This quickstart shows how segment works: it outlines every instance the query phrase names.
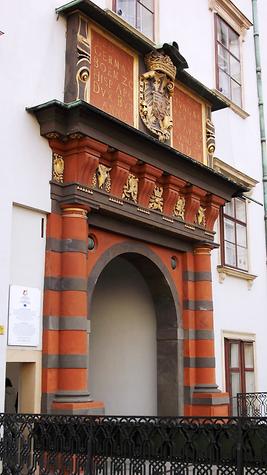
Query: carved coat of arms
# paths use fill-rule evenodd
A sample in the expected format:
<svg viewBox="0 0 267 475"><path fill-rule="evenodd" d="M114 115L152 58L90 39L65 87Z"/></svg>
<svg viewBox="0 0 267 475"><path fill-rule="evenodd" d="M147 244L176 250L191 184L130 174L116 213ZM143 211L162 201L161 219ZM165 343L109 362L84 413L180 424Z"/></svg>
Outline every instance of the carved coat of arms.
<svg viewBox="0 0 267 475"><path fill-rule="evenodd" d="M162 53L154 51L145 56L145 63L148 71L141 76L140 81L140 115L142 120L148 129L159 138L160 141L165 141L169 139L173 123L172 119L171 102L171 97L174 91L174 82L176 74L176 68L173 64L169 56Z"/></svg>

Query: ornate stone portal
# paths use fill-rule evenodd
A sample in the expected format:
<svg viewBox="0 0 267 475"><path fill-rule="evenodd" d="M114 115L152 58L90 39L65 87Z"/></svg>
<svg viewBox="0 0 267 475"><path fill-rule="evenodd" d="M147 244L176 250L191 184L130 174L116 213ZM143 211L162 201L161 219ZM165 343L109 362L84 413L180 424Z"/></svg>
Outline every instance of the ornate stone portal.
<svg viewBox="0 0 267 475"><path fill-rule="evenodd" d="M174 91L174 82L176 74L176 68L169 57L159 52L152 52L145 56L145 63L149 71L143 74L140 79L140 115L143 122L150 131L159 138L162 142L170 139L171 130L173 125L171 106L171 97Z"/></svg>
<svg viewBox="0 0 267 475"><path fill-rule="evenodd" d="M144 42L114 22L117 39L110 35L105 27L114 21L109 14L96 8L93 2L82 2L85 11L81 12L75 1L67 5L67 39L65 104L55 100L28 110L38 118L42 135L48 139L53 153L53 178L51 184L52 211L48 218L44 293L43 370L42 411L72 414L104 413L105 396L91 401L88 385L88 330L87 319L91 312L88 302L92 297L97 278L110 260L127 253L155 289L154 301L157 314L163 311L157 331L158 399L164 402L158 406L158 415L180 414L220 416L228 414L229 396L218 391L215 381L215 370L210 253L214 245L213 226L222 205L242 190L238 184L196 162L205 162L206 155L214 152L214 128L210 122L204 123L212 110L223 108L225 104L191 76L181 72L185 65L176 46L164 45L160 51L153 51L144 58L147 71L140 78L140 116L146 127L158 140L154 140L137 130L135 90L139 67L144 71L141 57L144 50ZM174 111L174 137L182 137L184 143L172 141L173 148L160 144L170 139L173 125L172 106ZM174 93L176 66L180 74ZM154 272L148 256L160 272ZM171 295L177 295L170 307Z"/></svg>

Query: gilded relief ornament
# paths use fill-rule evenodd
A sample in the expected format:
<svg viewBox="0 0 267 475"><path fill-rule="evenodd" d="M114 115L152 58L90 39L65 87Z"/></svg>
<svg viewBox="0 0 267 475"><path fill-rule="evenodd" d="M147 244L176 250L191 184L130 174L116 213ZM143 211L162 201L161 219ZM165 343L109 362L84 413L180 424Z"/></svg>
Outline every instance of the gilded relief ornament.
<svg viewBox="0 0 267 475"><path fill-rule="evenodd" d="M80 16L79 19L79 29L77 35L77 53L76 74L76 78L77 90L76 99L81 99L89 102L89 87L90 73L91 57L89 37L89 26L88 21L84 18Z"/></svg>
<svg viewBox="0 0 267 475"><path fill-rule="evenodd" d="M110 174L111 168L108 167L100 163L93 177L92 183L94 187L98 187L99 189L104 190L109 193L111 188L111 181Z"/></svg>
<svg viewBox="0 0 267 475"><path fill-rule="evenodd" d="M215 129L214 125L210 119L207 119L206 122L206 138L207 150L210 155L213 155L215 151Z"/></svg>
<svg viewBox="0 0 267 475"><path fill-rule="evenodd" d="M169 56L159 52L153 51L145 56L144 60L148 71L141 76L140 81L140 115L143 122L147 128L163 142L170 139L170 135L173 124L171 105L171 100L174 90L174 82L176 74L176 68L173 64Z"/></svg>
<svg viewBox="0 0 267 475"><path fill-rule="evenodd" d="M182 219L183 221L185 218L185 198L183 197L179 197L175 205L173 214L177 217Z"/></svg>
<svg viewBox="0 0 267 475"><path fill-rule="evenodd" d="M62 156L54 152L53 155L53 169L52 174L53 180L58 182L59 183L63 183L64 179L63 177L64 173L64 160Z"/></svg>
<svg viewBox="0 0 267 475"><path fill-rule="evenodd" d="M163 210L163 187L159 186L155 186L153 192L152 196L150 197L149 206L150 209L155 210L162 212Z"/></svg>
<svg viewBox="0 0 267 475"><path fill-rule="evenodd" d="M130 173L128 176L127 182L126 183L123 189L123 193L122 198L128 199L133 201L133 202L137 203L138 187L138 183L139 179L134 175Z"/></svg>
<svg viewBox="0 0 267 475"><path fill-rule="evenodd" d="M202 206L200 206L197 212L195 222L199 225L205 226L206 224L206 219L205 214L206 208L205 208Z"/></svg>

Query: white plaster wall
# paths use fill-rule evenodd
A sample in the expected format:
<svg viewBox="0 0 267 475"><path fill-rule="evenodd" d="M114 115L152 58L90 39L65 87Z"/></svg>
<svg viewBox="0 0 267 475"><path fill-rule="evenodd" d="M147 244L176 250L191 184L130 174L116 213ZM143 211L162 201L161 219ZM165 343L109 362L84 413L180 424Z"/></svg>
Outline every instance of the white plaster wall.
<svg viewBox="0 0 267 475"><path fill-rule="evenodd" d="M6 33L0 37L1 76L0 80L1 126L1 160L0 215L2 230L0 237L0 325L7 325L8 289L11 273L12 202L46 212L50 210L49 181L51 174L51 153L46 140L40 137L37 121L25 111L25 107L35 105L55 98L63 101L65 50L65 20L55 15L55 8L61 4L55 0L38 1L30 0L26 2L2 0L0 29ZM250 271L258 275L252 290L248 291L245 282L230 277L222 284L218 284L216 267L219 260L219 253L215 251L213 255L215 322L218 383L223 384L223 366L220 362L222 352L220 335L223 328L257 333L258 390L266 389L266 379L263 364L267 357L267 346L263 343L266 332L266 276L263 225L263 209L252 202L249 206ZM187 59L190 73L211 88L215 88L214 47L214 32L213 17L208 8L208 0L169 1L166 7L166 0L159 0L160 22L159 26L160 43L177 41L181 52ZM213 118L216 128L217 146L216 155L256 179L261 180L260 148L252 29L249 30L243 44L244 109L251 115L244 120L230 110L215 113ZM265 105L267 101L267 32L266 28L267 4L266 0L258 0L260 25ZM6 335L0 337L0 413L3 407L3 392L5 371ZM235 4L251 19L251 0L235 0ZM258 184L252 197L262 202L262 187ZM96 4L103 8L110 7L110 0L97 0Z"/></svg>
<svg viewBox="0 0 267 475"><path fill-rule="evenodd" d="M154 307L151 295L143 278L133 265L121 258L115 258L101 274L93 296L93 304L91 316L91 330L89 346L89 389L94 399L104 401L106 414L117 415L157 415L156 335L156 319Z"/></svg>
<svg viewBox="0 0 267 475"><path fill-rule="evenodd" d="M251 290L249 290L246 281L232 277L227 277L223 284L219 284L217 266L220 262L220 251L213 251L212 259L215 333L216 340L217 382L224 388L224 370L223 351L221 335L223 330L233 331L241 333L256 333L257 390L267 390L267 380L265 368L267 357L266 335L267 331L266 315L267 301L267 287L265 255L263 208L251 201L248 205L248 217L249 223L248 234L249 244L250 272L258 276ZM243 84L244 108L250 115L245 120L230 109L219 111L213 114L213 119L216 129L216 156L250 176L261 182L262 174L255 64L253 33L253 28L249 29L242 44L243 66ZM166 11L166 1L160 0L160 32L161 36L160 43L177 41L179 45L181 54L187 59L189 66L188 72L212 89L215 88L214 33L213 15L208 8L209 0L189 0L185 2L170 1ZM264 84L265 102L267 101L267 34L266 26L267 14L267 2L263 0L258 0L262 46L263 79L266 77ZM251 20L252 16L251 0L234 0L235 5ZM262 203L263 201L262 184L260 183L253 192L252 197ZM216 238L219 243L219 235Z"/></svg>
<svg viewBox="0 0 267 475"><path fill-rule="evenodd" d="M35 105L56 98L62 101L64 88L65 36L65 20L56 17L55 10L59 2L55 0L47 0L43 2L28 0L27 2L3 0L1 4L1 24L0 29L5 33L0 38L1 74L0 79L1 129L1 161L0 214L1 223L0 244L0 266L1 270L0 287L0 325L4 325L6 330L7 326L8 293L11 271L10 266L11 258L12 202L44 211L50 211L50 195L49 182L51 175L51 154L47 141L40 137L40 129L36 120L25 111L25 107ZM0 413L4 406L4 389L6 346L6 332L4 336L0 336ZM23 224L27 228L27 218Z"/></svg>
<svg viewBox="0 0 267 475"><path fill-rule="evenodd" d="M265 114L265 133L267 130L267 31L266 27L267 9L267 4L266 0L257 0L258 10L259 31L260 37L260 54L261 58L262 78L263 94Z"/></svg>

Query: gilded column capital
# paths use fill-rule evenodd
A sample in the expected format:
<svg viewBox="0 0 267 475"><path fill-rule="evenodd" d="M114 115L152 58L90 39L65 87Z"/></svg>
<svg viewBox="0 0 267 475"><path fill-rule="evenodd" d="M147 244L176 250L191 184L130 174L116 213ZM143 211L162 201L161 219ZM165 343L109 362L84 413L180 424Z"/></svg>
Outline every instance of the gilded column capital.
<svg viewBox="0 0 267 475"><path fill-rule="evenodd" d="M77 205L63 204L62 206L61 204L62 211L62 215L63 217L72 218L82 218L87 219L87 216L90 211L91 210L89 206L88 207L81 205Z"/></svg>
<svg viewBox="0 0 267 475"><path fill-rule="evenodd" d="M196 255L206 255L210 256L211 254L212 247L208 245L202 245L198 247L197 247L193 250L193 254Z"/></svg>

